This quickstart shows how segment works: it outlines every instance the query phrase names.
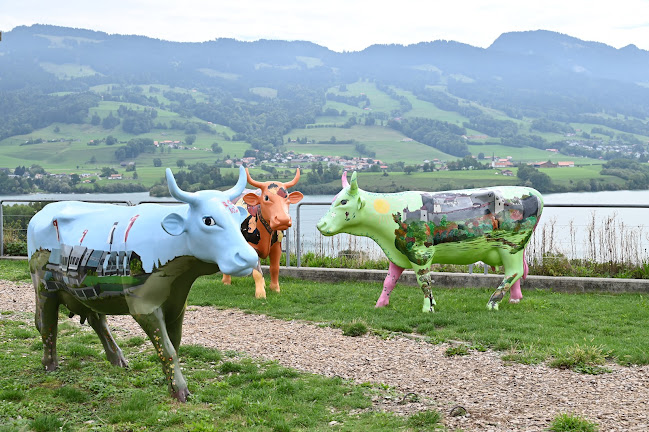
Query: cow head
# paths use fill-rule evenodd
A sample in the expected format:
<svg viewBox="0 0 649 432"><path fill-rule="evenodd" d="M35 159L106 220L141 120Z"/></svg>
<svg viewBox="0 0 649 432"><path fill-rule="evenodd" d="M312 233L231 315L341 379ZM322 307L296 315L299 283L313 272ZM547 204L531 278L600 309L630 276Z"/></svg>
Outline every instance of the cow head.
<svg viewBox="0 0 649 432"><path fill-rule="evenodd" d="M351 184L347 180L347 173L343 171L342 180L342 184L343 188L334 199L330 208L317 224L317 228L323 235L330 236L343 232L349 232L350 228L354 227L360 224L362 220L361 215L365 206L365 200L363 196L363 191L358 187L357 180L357 175L354 171L351 178Z"/></svg>
<svg viewBox="0 0 649 432"><path fill-rule="evenodd" d="M293 224L289 212L289 205L298 203L303 198L303 194L299 192L294 192L288 193L287 190L298 182L300 177L300 171L298 167L294 178L291 182L283 183L274 181L264 182L258 182L251 178L247 169L246 170L247 180L249 184L260 189L262 194L250 193L244 195L243 199L246 204L253 206L260 205L261 216L268 222L272 230L277 230L282 231L287 229Z"/></svg>
<svg viewBox="0 0 649 432"><path fill-rule="evenodd" d="M251 273L252 269L257 265L258 256L255 250L249 245L240 232L240 225L245 216L245 212L230 201L241 193L246 186L246 173L241 167L237 184L232 188L226 191L205 190L193 193L182 191L176 183L171 170L167 168L166 177L170 193L174 198L188 204L189 208L185 211L171 213L162 220L162 227L167 233L173 236L185 236L187 246L191 254L202 261L217 264L223 273L238 276L243 276Z"/></svg>

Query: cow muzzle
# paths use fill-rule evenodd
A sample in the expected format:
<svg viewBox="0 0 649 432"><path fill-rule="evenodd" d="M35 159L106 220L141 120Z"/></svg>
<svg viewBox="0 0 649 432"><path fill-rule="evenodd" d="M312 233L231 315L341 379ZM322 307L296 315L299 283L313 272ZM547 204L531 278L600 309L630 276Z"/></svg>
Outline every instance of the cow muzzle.
<svg viewBox="0 0 649 432"><path fill-rule="evenodd" d="M292 221L290 217L285 219L283 218L281 219L277 217L276 217L271 220L270 225L272 230L279 231L283 231L288 229L288 228L292 226Z"/></svg>

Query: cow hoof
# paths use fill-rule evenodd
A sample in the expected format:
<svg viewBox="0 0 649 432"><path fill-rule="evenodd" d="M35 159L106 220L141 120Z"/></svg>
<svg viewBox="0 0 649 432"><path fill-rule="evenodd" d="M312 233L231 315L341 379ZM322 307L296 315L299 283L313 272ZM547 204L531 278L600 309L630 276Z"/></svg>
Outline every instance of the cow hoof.
<svg viewBox="0 0 649 432"><path fill-rule="evenodd" d="M123 358L119 358L116 360L110 362L115 366L120 367L126 369L128 368L128 362L122 357Z"/></svg>
<svg viewBox="0 0 649 432"><path fill-rule="evenodd" d="M178 391L172 393L172 397L176 399L180 402L184 403L188 400L187 399L190 394L189 390L187 388L183 389L179 389Z"/></svg>
<svg viewBox="0 0 649 432"><path fill-rule="evenodd" d="M520 299L510 299L509 302L510 303L516 304L520 302Z"/></svg>
<svg viewBox="0 0 649 432"><path fill-rule="evenodd" d="M257 299L266 299L266 293L264 292L261 293L256 293L255 296Z"/></svg>
<svg viewBox="0 0 649 432"><path fill-rule="evenodd" d="M278 293L280 292L280 288L279 284L275 286L272 283L269 287L269 289L273 291Z"/></svg>
<svg viewBox="0 0 649 432"><path fill-rule="evenodd" d="M54 362L44 365L45 367L46 372L51 372L55 371L58 367L58 363L57 362Z"/></svg>
<svg viewBox="0 0 649 432"><path fill-rule="evenodd" d="M492 310L498 310L498 303L493 303L489 302L487 305L487 309Z"/></svg>
<svg viewBox="0 0 649 432"><path fill-rule="evenodd" d="M375 308L382 308L389 305L389 302L385 302L377 301Z"/></svg>

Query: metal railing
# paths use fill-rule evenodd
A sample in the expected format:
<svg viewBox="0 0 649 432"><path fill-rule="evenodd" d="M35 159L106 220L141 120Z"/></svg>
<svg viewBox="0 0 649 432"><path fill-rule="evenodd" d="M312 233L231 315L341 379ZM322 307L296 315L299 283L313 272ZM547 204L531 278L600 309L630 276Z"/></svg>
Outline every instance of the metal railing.
<svg viewBox="0 0 649 432"><path fill-rule="evenodd" d="M48 203L60 201L56 200L14 199L9 200L0 200L0 257L4 257L4 216L3 207L4 203ZM286 266L290 266L290 230L286 230L284 240L282 243L282 247L286 252ZM123 200L76 200L85 202L94 203L124 204L130 206L136 205L129 201ZM159 201L141 201L137 204L184 204L179 201L161 200ZM30 215L13 215L25 217Z"/></svg>
<svg viewBox="0 0 649 432"><path fill-rule="evenodd" d="M576 203L572 204L568 203L544 203L543 208L605 208L616 209L620 208L645 209L649 209L649 204L580 204ZM327 202L310 202L301 202L296 205L296 256L296 267L301 267L301 242L299 241L301 232L301 225L300 210L302 206L331 206L331 203ZM288 265L288 260L289 250L287 247L287 267Z"/></svg>
<svg viewBox="0 0 649 432"><path fill-rule="evenodd" d="M295 243L296 267L301 267L302 244L301 240L301 213L300 211L303 206L331 206L330 202L307 202L301 202L296 205L296 213L295 224L296 236ZM543 208L591 208L596 209L600 208L617 209L627 208L636 209L649 209L649 204L584 204L546 203ZM48 203L60 201L53 199L44 200L42 199L10 199L6 200L0 200L0 257L4 256L4 218L3 207L4 203ZM286 254L286 266L291 266L291 239L290 230L286 230L282 248ZM78 200L91 203L99 203L122 204L130 206L135 205L129 201L123 200ZM183 204L177 201L142 201L137 204Z"/></svg>
<svg viewBox="0 0 649 432"><path fill-rule="evenodd" d="M4 257L4 208L3 210L4 203L49 203L61 201L54 199L7 199L5 200L0 200L0 257ZM130 201L124 200L76 200L78 201L94 203L124 204L129 206L133 205ZM14 215L17 216L31 216L29 215Z"/></svg>

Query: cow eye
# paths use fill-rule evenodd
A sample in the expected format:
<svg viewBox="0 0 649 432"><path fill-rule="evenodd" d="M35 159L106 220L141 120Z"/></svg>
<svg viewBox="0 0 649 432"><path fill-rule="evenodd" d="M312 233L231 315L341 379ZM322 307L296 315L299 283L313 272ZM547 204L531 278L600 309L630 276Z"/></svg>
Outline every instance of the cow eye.
<svg viewBox="0 0 649 432"><path fill-rule="evenodd" d="M265 195L264 198L265 201L269 201L269 196L267 195Z"/></svg>
<svg viewBox="0 0 649 432"><path fill-rule="evenodd" d="M349 200L341 200L340 203L340 205L346 205L348 201Z"/></svg>
<svg viewBox="0 0 649 432"><path fill-rule="evenodd" d="M216 225L216 222L214 218L210 216L205 216L207 217L203 217L203 221L205 225L209 226L213 226Z"/></svg>

